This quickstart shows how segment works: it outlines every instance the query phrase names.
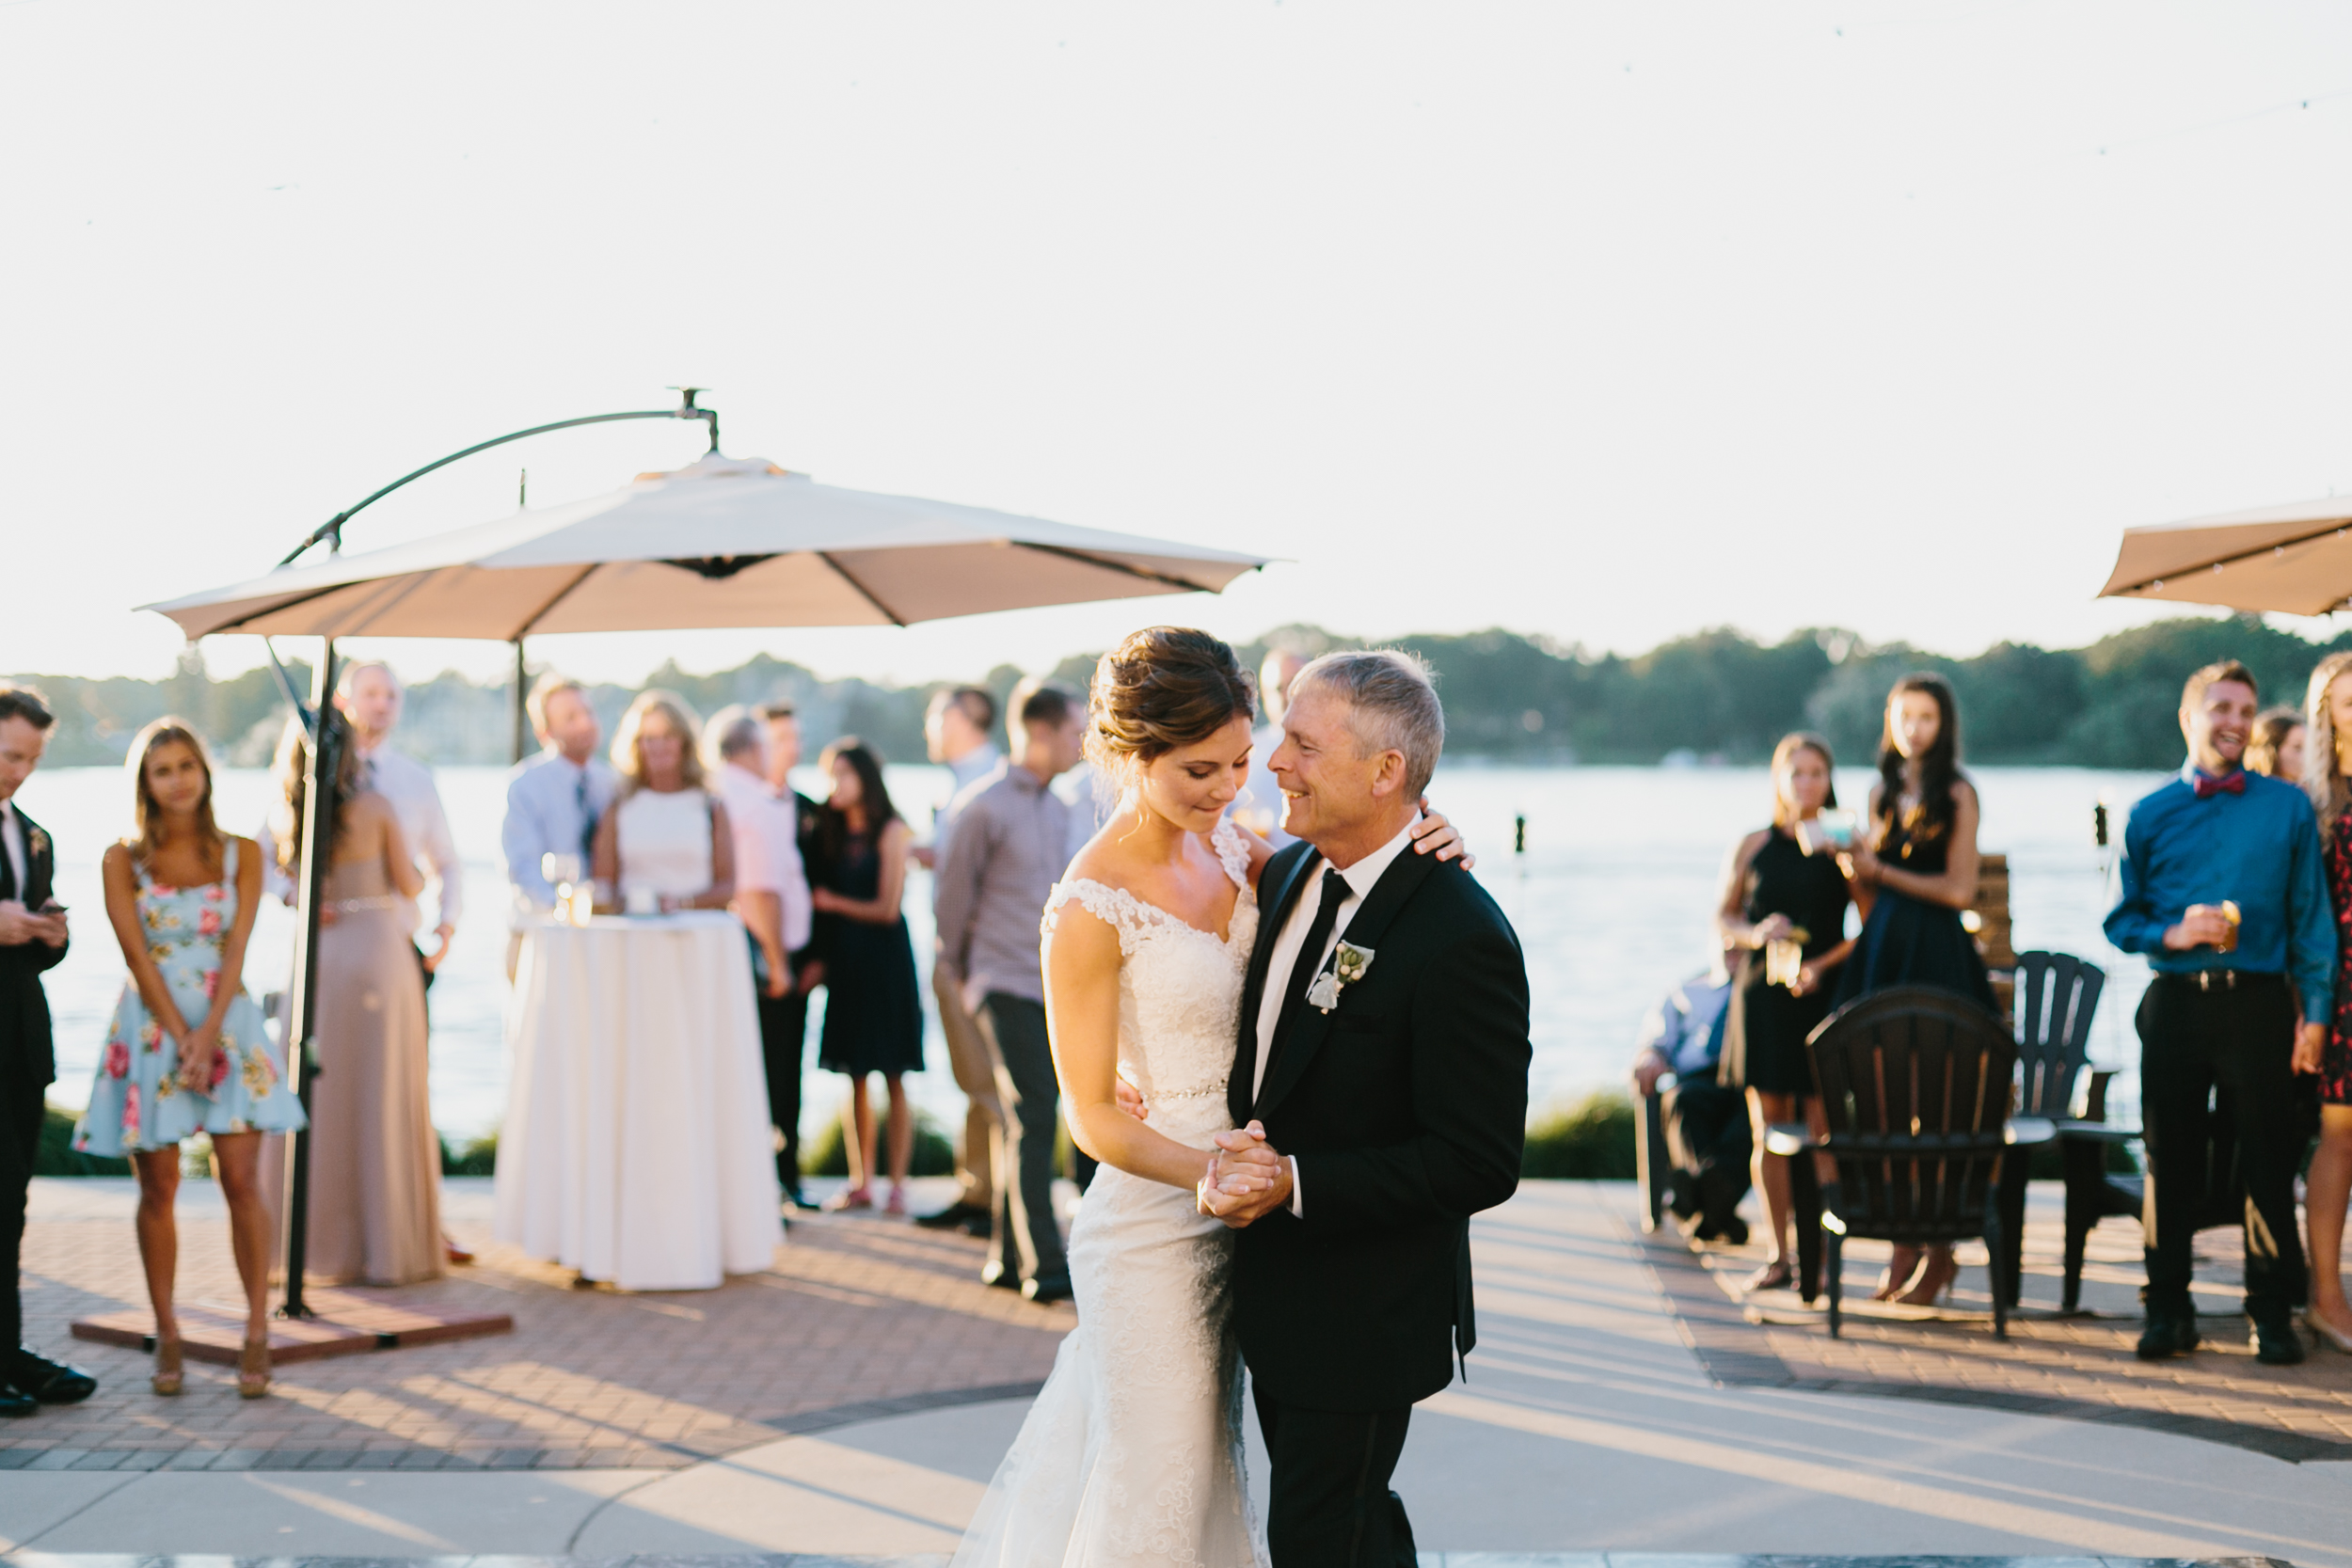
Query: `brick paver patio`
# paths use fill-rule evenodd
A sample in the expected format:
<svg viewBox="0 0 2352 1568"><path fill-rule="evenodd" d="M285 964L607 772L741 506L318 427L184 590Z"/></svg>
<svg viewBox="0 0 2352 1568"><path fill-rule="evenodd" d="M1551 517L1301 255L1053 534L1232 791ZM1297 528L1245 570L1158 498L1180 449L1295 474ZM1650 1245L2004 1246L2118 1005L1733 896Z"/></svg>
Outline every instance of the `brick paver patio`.
<svg viewBox="0 0 2352 1568"><path fill-rule="evenodd" d="M24 1259L28 1342L90 1369L102 1381L92 1401L0 1425L0 1468L677 1467L777 1437L898 1410L1019 1394L1041 1383L1075 1316L1067 1305L1043 1308L977 1283L982 1243L877 1217L810 1216L797 1223L771 1270L710 1291L639 1294L572 1289L568 1275L490 1242L485 1183L451 1183L450 1230L480 1259L439 1282L382 1293L406 1301L510 1311L515 1334L282 1368L269 1399L239 1401L230 1370L188 1363L186 1393L167 1401L149 1392L145 1355L67 1338L72 1319L146 1302L122 1182L40 1182ZM198 1183L184 1187L179 1291L183 1301L235 1299L224 1221Z"/></svg>
<svg viewBox="0 0 2352 1568"><path fill-rule="evenodd" d="M2082 1298L2091 1316L2058 1316L2063 1210L2058 1186L2036 1184L2029 1202L2023 1314L2012 1317L2006 1343L1992 1337L1982 1244L1963 1243L1950 1308L1929 1311L1865 1303L1888 1255L1884 1244L1858 1242L1847 1248L1845 1337L1830 1339L1823 1312L1784 1291L1740 1300L1737 1287L1763 1259L1759 1245L1692 1252L1671 1228L1646 1238L1645 1253L1694 1350L1719 1383L1927 1399L2133 1425L2232 1444L2288 1459L2352 1460L2352 1359L2306 1338L2309 1359L2297 1367L2273 1368L2254 1361L2240 1311L2240 1243L2235 1231L2208 1230L2197 1238L2197 1296L2205 1345L2190 1357L2143 1364L2132 1353L2139 1330L2140 1230L2130 1220L2107 1220L2092 1234ZM1622 1213L1637 1241L1638 1208L1629 1201Z"/></svg>

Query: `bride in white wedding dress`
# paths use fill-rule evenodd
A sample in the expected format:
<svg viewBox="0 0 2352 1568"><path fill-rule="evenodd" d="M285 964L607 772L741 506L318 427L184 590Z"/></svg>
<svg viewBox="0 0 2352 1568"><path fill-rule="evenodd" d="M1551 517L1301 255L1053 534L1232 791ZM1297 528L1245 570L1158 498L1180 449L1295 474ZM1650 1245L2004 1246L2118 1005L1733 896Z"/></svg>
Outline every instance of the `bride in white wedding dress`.
<svg viewBox="0 0 2352 1568"><path fill-rule="evenodd" d="M1046 984L1056 1061L1075 1141L1103 1163L1070 1234L1070 1263L1079 1319L956 1555L953 1568L1165 1563L1236 1568L1267 1560L1243 1480L1240 1359L1229 1324L1230 1230L1197 1211L1196 1191L1216 1151L1212 1136L1232 1127L1226 1105L1244 979L1258 925L1253 879L1270 851L1223 816L1247 775L1253 692L1229 647L1203 633L1157 628L1136 634L1101 661L1090 696L1089 756L1125 787L1120 807L1057 884L1044 915ZM1120 1112L1115 1081L1123 1077L1142 1098L1143 1119Z"/></svg>
<svg viewBox="0 0 2352 1568"><path fill-rule="evenodd" d="M1253 887L1271 849L1224 816L1248 776L1255 693L1229 646L1205 633L1161 626L1134 634L1100 661L1089 696L1089 757L1123 789L1120 809L1073 862L1043 911L1044 965L1053 1051L1074 1141L1103 1164L1073 1225L1068 1250L1079 1319L954 1556L953 1568L1105 1568L1116 1563L1256 1568L1268 1559L1244 1479L1241 1361L1230 1323L1231 1230L1198 1211L1196 1192L1213 1164L1215 1134L1232 1130L1227 1103L1244 984L1260 919ZM1423 852L1456 842L1441 818L1429 819ZM1119 1106L1120 1079L1141 1096L1139 1116ZM1245 1175L1227 1179L1227 1193L1253 1190Z"/></svg>

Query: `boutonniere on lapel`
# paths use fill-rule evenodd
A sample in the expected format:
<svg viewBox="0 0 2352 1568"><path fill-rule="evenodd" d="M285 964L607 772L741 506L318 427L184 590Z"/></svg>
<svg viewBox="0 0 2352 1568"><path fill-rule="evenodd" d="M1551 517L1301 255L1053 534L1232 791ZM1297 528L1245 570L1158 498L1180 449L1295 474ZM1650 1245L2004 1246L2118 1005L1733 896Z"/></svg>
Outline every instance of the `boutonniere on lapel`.
<svg viewBox="0 0 2352 1568"><path fill-rule="evenodd" d="M31 857L37 859L47 854L50 849L50 841L45 830L36 827L28 836L28 852Z"/></svg>
<svg viewBox="0 0 2352 1568"><path fill-rule="evenodd" d="M1332 966L1319 974L1311 986L1306 1000L1320 1010L1327 1014L1338 1006L1343 988L1361 979L1368 970L1375 955L1374 949L1355 946L1343 940L1338 944Z"/></svg>

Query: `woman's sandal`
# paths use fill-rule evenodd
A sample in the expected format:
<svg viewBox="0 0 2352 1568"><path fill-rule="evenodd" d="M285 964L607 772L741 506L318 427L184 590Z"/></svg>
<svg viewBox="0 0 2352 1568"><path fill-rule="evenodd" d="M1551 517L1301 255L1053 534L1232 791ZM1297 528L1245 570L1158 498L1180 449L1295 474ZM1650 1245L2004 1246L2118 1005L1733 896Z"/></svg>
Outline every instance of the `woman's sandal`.
<svg viewBox="0 0 2352 1568"><path fill-rule="evenodd" d="M838 1212L858 1210L870 1210L874 1207L870 1187L862 1185L841 1191L825 1200L821 1207L828 1212Z"/></svg>
<svg viewBox="0 0 2352 1568"><path fill-rule="evenodd" d="M237 1391L242 1399L257 1399L266 1395L271 1385L271 1359L269 1343L265 1338L261 1340L246 1340L242 1347L237 1378Z"/></svg>
<svg viewBox="0 0 2352 1568"><path fill-rule="evenodd" d="M905 1215L908 1212L906 1194L902 1185L895 1183L884 1206L884 1212L893 1215Z"/></svg>
<svg viewBox="0 0 2352 1568"><path fill-rule="evenodd" d="M1786 1259L1769 1262L1756 1271L1740 1287L1743 1294L1773 1290L1788 1289L1794 1285L1794 1270Z"/></svg>
<svg viewBox="0 0 2352 1568"><path fill-rule="evenodd" d="M183 1386L183 1340L177 1337L167 1338L158 1337L155 1341L151 1384L153 1394L167 1397L182 1394Z"/></svg>
<svg viewBox="0 0 2352 1568"><path fill-rule="evenodd" d="M1948 1247L1936 1247L1929 1251L1915 1284L1894 1298L1898 1304L1917 1307L1933 1307L1939 1296L1947 1296L1960 1272L1956 1260Z"/></svg>
<svg viewBox="0 0 2352 1568"><path fill-rule="evenodd" d="M1921 1248L1898 1245L1887 1268L1883 1274L1870 1298L1877 1301L1894 1301L1904 1295L1914 1278L1917 1276L1921 1260L1925 1254ZM1897 1264L1902 1265L1899 1273Z"/></svg>

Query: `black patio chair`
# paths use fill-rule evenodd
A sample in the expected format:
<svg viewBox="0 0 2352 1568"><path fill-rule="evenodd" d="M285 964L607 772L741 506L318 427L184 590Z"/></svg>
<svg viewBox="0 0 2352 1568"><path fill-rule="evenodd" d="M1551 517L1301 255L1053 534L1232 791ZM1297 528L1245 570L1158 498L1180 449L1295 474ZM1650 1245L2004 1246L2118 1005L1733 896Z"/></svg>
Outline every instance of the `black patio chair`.
<svg viewBox="0 0 2352 1568"><path fill-rule="evenodd" d="M1770 1147L1779 1153L1816 1148L1832 1159L1837 1175L1821 1192L1829 1332L1836 1338L1842 1329L1842 1245L1858 1236L1922 1247L1981 1238L1989 1249L1994 1334L2007 1337L2009 1252L1997 1196L2004 1164L2025 1158L2019 1146L2047 1141L2055 1132L2046 1120L2011 1120L2008 1115L2018 1048L2002 1018L1965 996L1925 987L1901 987L1872 994L1841 1009L1815 1030L1807 1042L1825 1132L1817 1140L1776 1128Z"/></svg>
<svg viewBox="0 0 2352 1568"><path fill-rule="evenodd" d="M2018 1115L2051 1120L2056 1130L2066 1197L2062 1311L2077 1311L2088 1236L2105 1216L2138 1216L2142 1199L2138 1179L2111 1177L2107 1168L2110 1148L2140 1138L2138 1130L2106 1125L2105 1097L2115 1071L2089 1068L2087 1043L2106 976L2100 967L2071 955L2032 950L2017 956L2014 1017L2019 1051ZM2010 1307L2022 1297L2023 1232L2028 1162L2019 1159L2004 1168L2001 1197Z"/></svg>

